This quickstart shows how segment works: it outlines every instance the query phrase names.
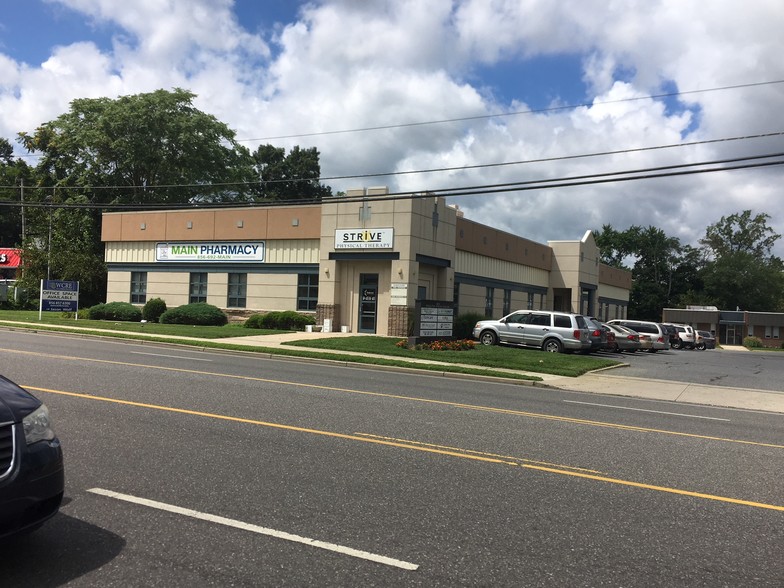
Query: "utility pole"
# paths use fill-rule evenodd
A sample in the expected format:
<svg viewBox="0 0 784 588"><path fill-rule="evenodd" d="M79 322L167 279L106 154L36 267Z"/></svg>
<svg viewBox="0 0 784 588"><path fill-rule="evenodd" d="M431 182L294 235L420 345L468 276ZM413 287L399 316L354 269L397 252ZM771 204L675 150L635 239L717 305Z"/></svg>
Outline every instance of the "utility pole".
<svg viewBox="0 0 784 588"><path fill-rule="evenodd" d="M22 243L24 243L26 234L25 223L25 218L24 195L24 177L20 178L21 182L20 190L21 210L21 231Z"/></svg>

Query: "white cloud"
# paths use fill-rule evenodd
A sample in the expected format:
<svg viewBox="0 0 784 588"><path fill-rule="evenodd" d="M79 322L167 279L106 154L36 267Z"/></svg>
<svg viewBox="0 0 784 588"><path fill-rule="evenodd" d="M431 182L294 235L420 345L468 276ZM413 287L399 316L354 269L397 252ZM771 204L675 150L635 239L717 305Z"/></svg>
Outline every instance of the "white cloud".
<svg viewBox="0 0 784 588"><path fill-rule="evenodd" d="M782 151L782 138L721 143L591 158L562 159L567 156L779 131L784 83L681 95L679 103L644 98L676 88L691 91L784 79L780 1L754 0L739 9L735 1L716 0L708 11L698 0L664 0L598 4L581 0L367 0L321 0L301 5L298 20L276 29L273 37L264 38L242 27L229 0L142 0L120 3L110 0L48 0L82 13L86 21L115 30L113 47L98 47L89 41L51 49L51 57L37 69L10 55L0 55L0 134L10 138L66 111L70 100L83 96L113 96L181 86L198 93L197 106L217 116L247 139L473 117L530 109L522 97L505 103L484 92L482 75L485 65L514 64L543 55L580 55L589 107L421 126L413 125L374 131L320 135L268 141L283 146L318 147L325 176L464 166L557 157L557 161L426 174L328 182L337 189L388 183L393 190L422 190L584 175ZM538 241L580 238L586 229L651 224L688 243L696 243L709 223L747 208L771 214L773 228L784 235L784 203L776 198L784 173L775 168L456 198L468 217Z"/></svg>

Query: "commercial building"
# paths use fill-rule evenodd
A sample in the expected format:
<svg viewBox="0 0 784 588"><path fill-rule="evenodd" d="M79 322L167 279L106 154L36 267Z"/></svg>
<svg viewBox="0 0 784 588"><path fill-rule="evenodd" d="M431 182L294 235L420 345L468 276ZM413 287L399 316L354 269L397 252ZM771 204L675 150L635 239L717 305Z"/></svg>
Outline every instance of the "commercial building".
<svg viewBox="0 0 784 588"><path fill-rule="evenodd" d="M367 188L324 200L318 205L261 206L107 213L103 215L102 235L108 272L107 301L125 301L140 305L150 298L163 298L169 308L193 302L207 302L235 314L280 310L292 310L315 313L317 323L357 332L396 336L407 335L410 311L418 300L454 301L458 314L473 312L496 318L518 308L552 309L597 315L606 320L626 317L631 281L630 272L603 265L591 231L578 240L538 243L468 220L456 206L448 206L443 198L425 194L391 197L385 188Z"/></svg>
<svg viewBox="0 0 784 588"><path fill-rule="evenodd" d="M690 306L685 309L663 309L663 322L692 325L695 329L710 331L716 335L718 343L729 345L742 345L745 337L756 337L761 340L764 346L780 348L784 342L784 313L741 311L724 311L715 307L695 306Z"/></svg>

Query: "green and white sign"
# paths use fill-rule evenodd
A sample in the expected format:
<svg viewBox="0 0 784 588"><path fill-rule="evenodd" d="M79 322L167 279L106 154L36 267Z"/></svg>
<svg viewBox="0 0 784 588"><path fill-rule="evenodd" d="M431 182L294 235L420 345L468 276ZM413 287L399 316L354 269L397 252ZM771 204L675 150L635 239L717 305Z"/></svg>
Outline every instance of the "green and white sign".
<svg viewBox="0 0 784 588"><path fill-rule="evenodd" d="M156 262L264 262L265 250L265 241L254 241L252 242L202 242L180 243L156 243Z"/></svg>

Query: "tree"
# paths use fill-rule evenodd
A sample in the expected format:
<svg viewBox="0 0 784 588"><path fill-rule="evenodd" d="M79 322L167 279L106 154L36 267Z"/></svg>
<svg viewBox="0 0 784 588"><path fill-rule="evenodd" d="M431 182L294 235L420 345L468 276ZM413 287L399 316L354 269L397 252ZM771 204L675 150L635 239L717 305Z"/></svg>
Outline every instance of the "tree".
<svg viewBox="0 0 784 588"><path fill-rule="evenodd" d="M13 160L13 148L10 142L4 138L0 138L0 247L17 247L22 241L21 185L23 181L29 186L32 182L32 169L21 159Z"/></svg>
<svg viewBox="0 0 784 588"><path fill-rule="evenodd" d="M319 201L324 197L331 195L331 189L319 183L320 172L319 153L316 148L302 149L296 145L287 156L284 149L267 144L259 146L253 154L255 168L259 175L260 185L258 191L260 198L274 200L298 200Z"/></svg>
<svg viewBox="0 0 784 588"><path fill-rule="evenodd" d="M722 218L707 228L705 237L700 241L710 259L702 273L706 292L715 305L722 308L758 311L779 311L784 309L784 262L772 254L772 248L781 236L766 224L771 217L764 213L753 216L749 209Z"/></svg>
<svg viewBox="0 0 784 588"><path fill-rule="evenodd" d="M28 151L42 154L37 169L43 185L55 185L61 188L79 188L80 193L90 195L91 202L132 204L142 206L150 203L185 204L195 201L229 201L246 199L253 176L253 163L248 150L235 141L235 133L225 124L193 107L194 94L181 89L119 97L114 100L106 98L72 100L70 111L37 128L33 134L19 133L20 141Z"/></svg>
<svg viewBox="0 0 784 588"><path fill-rule="evenodd" d="M100 232L101 204L127 204L141 209L153 204L178 205L208 202L248 202L252 200L251 185L256 185L252 158L249 150L235 142L235 133L225 124L193 107L194 94L181 89L120 97L115 100L106 98L73 100L69 112L39 127L32 134L20 133L19 140L28 151L41 155L25 199L30 201L29 237L24 244L25 280L34 285L49 272L53 279L79 279L82 299L97 300L105 295L105 272Z"/></svg>

